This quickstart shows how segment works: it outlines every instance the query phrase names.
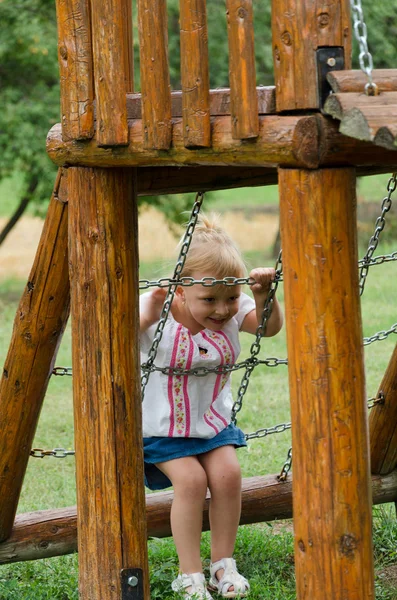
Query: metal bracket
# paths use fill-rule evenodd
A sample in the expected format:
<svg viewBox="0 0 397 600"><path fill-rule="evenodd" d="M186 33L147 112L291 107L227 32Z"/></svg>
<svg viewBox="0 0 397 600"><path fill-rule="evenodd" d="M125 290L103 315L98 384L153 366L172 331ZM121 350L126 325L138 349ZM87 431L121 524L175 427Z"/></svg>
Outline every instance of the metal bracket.
<svg viewBox="0 0 397 600"><path fill-rule="evenodd" d="M334 70L344 70L344 47L319 47L316 52L317 58L318 90L319 90L320 107L323 107L326 99L331 91L331 88L326 77L327 73Z"/></svg>
<svg viewBox="0 0 397 600"><path fill-rule="evenodd" d="M122 569L120 574L121 576L121 600L144 600L143 570L138 568L129 568L125 569Z"/></svg>

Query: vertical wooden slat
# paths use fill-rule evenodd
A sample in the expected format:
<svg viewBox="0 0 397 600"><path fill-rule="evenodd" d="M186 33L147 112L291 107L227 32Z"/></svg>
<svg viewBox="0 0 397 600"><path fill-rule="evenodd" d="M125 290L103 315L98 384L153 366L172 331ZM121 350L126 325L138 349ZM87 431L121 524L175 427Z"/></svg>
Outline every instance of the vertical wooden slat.
<svg viewBox="0 0 397 600"><path fill-rule="evenodd" d="M124 67L123 74L124 72L125 84L124 88L127 94L134 92L134 65L133 42L133 34L132 21L133 17L132 12L132 0L124 0L122 3L122 7L123 35L125 39L125 43L123 49Z"/></svg>
<svg viewBox="0 0 397 600"><path fill-rule="evenodd" d="M180 30L181 52L181 76L184 143L185 147L209 147L211 143L210 124L209 68L208 61L208 38L206 12L206 0L180 0Z"/></svg>
<svg viewBox="0 0 397 600"><path fill-rule="evenodd" d="M70 211L69 228L72 319L76 463L79 545L79 588L81 597L93 600L119 600L121 596L120 572L124 568L143 568L144 599L149 600L142 442L139 357L138 272L136 169L87 169L74 167L70 169Z"/></svg>
<svg viewBox="0 0 397 600"><path fill-rule="evenodd" d="M128 133L126 99L126 82L130 82L131 73L126 69L131 69L132 63L128 58L131 54L131 50L128 46L131 42L131 37L128 32L132 25L126 23L126 18L125 0L95 0L91 5L91 11L95 84L96 112L97 127L96 134L99 146L115 146L128 144Z"/></svg>
<svg viewBox="0 0 397 600"><path fill-rule="evenodd" d="M0 383L0 541L6 539L10 534L41 408L57 352L69 314L69 302L70 304L67 250L67 191L65 179L60 170L50 203L42 234L28 282L20 302L15 319L10 347L4 366Z"/></svg>
<svg viewBox="0 0 397 600"><path fill-rule="evenodd" d="M92 138L94 134L94 116L93 103L94 97L93 74L93 64L91 40L91 30L89 8L89 0L56 0L56 6L58 30L58 57L60 72L62 134L64 141L87 139Z"/></svg>
<svg viewBox="0 0 397 600"><path fill-rule="evenodd" d="M357 263L355 177L354 169L327 169L316 171L279 169L280 206L283 253L293 450L294 459L293 500L297 600L374 600L373 564L371 537L371 499L367 417Z"/></svg>
<svg viewBox="0 0 397 600"><path fill-rule="evenodd" d="M143 128L144 132L144 144L146 148L161 149L169 149L171 142L171 95L168 56L167 5L165 0L138 0L138 21L140 44L140 62Z"/></svg>
<svg viewBox="0 0 397 600"><path fill-rule="evenodd" d="M231 97L231 111L233 138L238 139L247 139L257 137L259 132L258 105L256 86L256 78L252 0L227 0L227 15L229 50L229 73Z"/></svg>
<svg viewBox="0 0 397 600"><path fill-rule="evenodd" d="M392 471L397 465L397 345L396 345L388 366L378 391L383 393L385 397L385 403L375 405L371 410L369 419L370 435L371 459L371 469L374 474L386 474Z"/></svg>
<svg viewBox="0 0 397 600"><path fill-rule="evenodd" d="M326 3L319 2L312 0L272 0L272 22L273 54L276 85L276 99L278 111L320 108L320 102L317 89L317 73L316 50L321 46L344 47L345 61L346 68L350 68L351 34L349 0L331 0Z"/></svg>

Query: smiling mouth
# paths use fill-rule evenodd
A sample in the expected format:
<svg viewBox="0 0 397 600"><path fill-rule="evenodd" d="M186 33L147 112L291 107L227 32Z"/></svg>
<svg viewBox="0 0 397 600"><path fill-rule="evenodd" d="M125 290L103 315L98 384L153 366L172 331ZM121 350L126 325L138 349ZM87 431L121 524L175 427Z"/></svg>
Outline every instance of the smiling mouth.
<svg viewBox="0 0 397 600"><path fill-rule="evenodd" d="M221 319L217 319L209 317L209 319L213 322L217 324L220 324L226 321L226 318Z"/></svg>

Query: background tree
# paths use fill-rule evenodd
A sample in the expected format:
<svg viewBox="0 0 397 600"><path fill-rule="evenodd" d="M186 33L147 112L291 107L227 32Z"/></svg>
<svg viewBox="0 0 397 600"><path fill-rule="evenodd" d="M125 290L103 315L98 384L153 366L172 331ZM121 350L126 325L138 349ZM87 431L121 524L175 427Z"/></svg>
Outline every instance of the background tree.
<svg viewBox="0 0 397 600"><path fill-rule="evenodd" d="M0 43L0 150L0 181L17 173L19 182L15 200L16 211L0 235L0 244L29 204L34 206L36 212L44 213L51 193L56 169L46 155L45 142L48 131L59 119L59 75L57 59L57 39L55 0L0 0L0 20L2 32ZM364 14L368 29L368 44L377 68L397 67L397 4L383 0L374 3L369 0L363 0ZM225 6L225 1L207 0L208 30L211 87L228 87L228 49ZM269 85L273 83L270 20L270 0L254 0L255 43L257 76L258 84ZM179 0L168 0L170 75L173 89L180 89L179 29ZM191 204L191 195L180 195L171 202L165 196L141 199L160 208L171 222L177 220L179 214ZM135 70L136 88L139 89L139 69L138 36L135 29ZM356 47L353 56L359 56Z"/></svg>

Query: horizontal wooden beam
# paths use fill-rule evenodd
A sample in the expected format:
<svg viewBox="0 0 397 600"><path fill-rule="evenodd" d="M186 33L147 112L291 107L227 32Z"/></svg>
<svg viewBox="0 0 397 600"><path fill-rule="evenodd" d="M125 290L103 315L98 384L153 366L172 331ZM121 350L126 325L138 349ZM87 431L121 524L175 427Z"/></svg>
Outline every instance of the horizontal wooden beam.
<svg viewBox="0 0 397 600"><path fill-rule="evenodd" d="M397 166L397 152L376 146L370 143L345 136L338 131L338 122L330 118L318 114L303 116L289 116L271 115L259 117L260 129L258 138L254 140L233 140L232 135L231 119L227 116L213 117L211 122L212 140L212 147L203 149L188 149L184 148L182 119L174 120L172 146L168 152L144 149L141 120L129 120L130 133L128 146L117 148L100 148L95 140L83 141L63 142L60 125L56 125L50 130L47 140L47 152L55 164L62 166L78 165L85 166L121 167L125 166L154 167L208 166L213 167L273 167L280 165L289 167L314 168L321 166L347 166L362 167L363 172L380 172L389 171Z"/></svg>
<svg viewBox="0 0 397 600"><path fill-rule="evenodd" d="M230 167L214 166L212 167L146 167L138 168L137 184L139 196L151 196L165 194L174 194L192 192L202 192L235 188L273 185L277 184L277 168L251 167Z"/></svg>
<svg viewBox="0 0 397 600"><path fill-rule="evenodd" d="M45 558L72 553L77 550L77 528L76 507L40 511L18 515L10 538L0 545L0 564ZM243 484L241 525L290 518L292 517L292 477L283 483L278 482L276 475L269 475L244 479ZM146 495L146 511L149 537L167 537L171 535L170 524L170 512L173 496L173 491ZM397 470L386 476L372 475L373 505L397 501ZM204 531L209 529L208 511L209 501L208 495L204 511Z"/></svg>
<svg viewBox="0 0 397 600"><path fill-rule="evenodd" d="M231 94L229 88L221 88L219 89L210 90L210 113L212 117L216 116L231 115ZM258 107L258 114L271 114L275 113L275 86L262 86L256 88ZM127 94L127 113L128 119L141 119L142 115L142 104L140 92L133 94ZM182 91L173 91L171 94L171 113L173 118L182 117L183 113L182 104Z"/></svg>
<svg viewBox="0 0 397 600"><path fill-rule="evenodd" d="M62 141L61 128L58 123L49 132L47 140L47 151L53 162L62 166L68 165L109 167L134 166L216 166L274 166L281 163L287 166L297 166L305 168L317 168L319 161L319 144L317 116L287 116L270 115L259 117L259 134L257 140L235 140L232 136L232 125L230 116L220 116L211 118L211 136L212 144L211 148L193 149L186 149L184 145L183 124L181 119L176 119L173 123L171 148L167 151L161 150L146 149L143 142L142 120L129 120L129 145L122 148L104 148L99 146L95 140L66 142Z"/></svg>

